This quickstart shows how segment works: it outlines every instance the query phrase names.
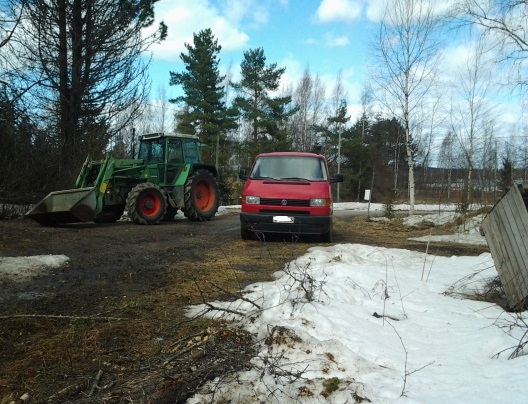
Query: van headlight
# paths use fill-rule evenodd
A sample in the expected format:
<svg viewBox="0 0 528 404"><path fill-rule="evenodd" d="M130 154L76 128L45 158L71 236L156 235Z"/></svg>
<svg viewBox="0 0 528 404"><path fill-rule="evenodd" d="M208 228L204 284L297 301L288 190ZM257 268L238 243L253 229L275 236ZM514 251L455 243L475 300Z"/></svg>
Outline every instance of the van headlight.
<svg viewBox="0 0 528 404"><path fill-rule="evenodd" d="M260 197L256 196L246 196L244 197L243 198L242 203L251 204L260 204ZM245 198L245 202L244 200Z"/></svg>
<svg viewBox="0 0 528 404"><path fill-rule="evenodd" d="M326 207L330 206L330 200L325 198L312 198L314 199L310 199L310 206L322 207Z"/></svg>

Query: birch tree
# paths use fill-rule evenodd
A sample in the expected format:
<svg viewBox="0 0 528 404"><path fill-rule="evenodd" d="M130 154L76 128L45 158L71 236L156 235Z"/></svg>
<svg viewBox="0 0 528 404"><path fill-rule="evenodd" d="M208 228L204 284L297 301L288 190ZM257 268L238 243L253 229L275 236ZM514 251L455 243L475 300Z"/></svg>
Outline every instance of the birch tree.
<svg viewBox="0 0 528 404"><path fill-rule="evenodd" d="M373 78L378 87L379 99L392 114L399 117L404 128L408 171L409 215L413 214L415 202L415 190L414 167L415 162L414 141L414 134L411 130L414 122L420 120L419 107L426 99L428 92L435 83L438 61L438 54L440 43L438 32L440 19L434 14L432 2L427 0L394 0L387 3L379 28L373 43L374 68Z"/></svg>
<svg viewBox="0 0 528 404"><path fill-rule="evenodd" d="M301 151L311 151L317 142L316 131L314 128L324 122L325 114L325 89L319 77L311 75L308 68L306 68L293 93L292 102L298 106L298 110L292 118L290 132L294 149Z"/></svg>
<svg viewBox="0 0 528 404"><path fill-rule="evenodd" d="M467 60L459 70L460 75L453 83L454 92L453 105L453 113L450 114L452 130L456 135L465 157L467 170L466 185L466 192L462 202L465 208L471 203L472 195L472 186L473 172L475 168L475 159L477 148L484 138L486 130L491 117L492 107L489 100L492 88L492 79L489 59L486 56L485 48L483 40L477 40L470 51Z"/></svg>
<svg viewBox="0 0 528 404"><path fill-rule="evenodd" d="M478 26L487 42L499 50L498 60L505 63L512 68L514 84L525 87L528 82L527 66L525 62L528 57L528 0L460 0L455 7L457 15L464 21Z"/></svg>

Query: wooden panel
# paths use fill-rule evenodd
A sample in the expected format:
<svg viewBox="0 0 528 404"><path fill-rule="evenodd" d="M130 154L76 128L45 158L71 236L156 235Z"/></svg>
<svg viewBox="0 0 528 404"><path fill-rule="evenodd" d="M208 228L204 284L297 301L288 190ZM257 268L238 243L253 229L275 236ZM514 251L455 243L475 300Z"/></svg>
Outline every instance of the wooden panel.
<svg viewBox="0 0 528 404"><path fill-rule="evenodd" d="M497 270L509 304L513 308L520 308L528 294L528 213L520 192L517 187L513 187L499 201L481 223Z"/></svg>

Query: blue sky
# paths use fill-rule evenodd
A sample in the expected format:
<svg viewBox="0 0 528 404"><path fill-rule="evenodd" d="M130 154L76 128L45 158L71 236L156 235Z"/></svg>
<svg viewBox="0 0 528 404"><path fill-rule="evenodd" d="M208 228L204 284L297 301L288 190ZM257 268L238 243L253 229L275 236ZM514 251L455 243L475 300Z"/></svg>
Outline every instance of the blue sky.
<svg viewBox="0 0 528 404"><path fill-rule="evenodd" d="M283 77L283 86L296 85L307 67L312 75L318 75L327 89L327 97L332 90L339 72L346 92L349 111L353 120L359 117L361 92L368 78L367 69L371 62L369 49L383 9L389 0L160 0L155 7L157 21L165 21L168 27L168 40L152 47L153 59L151 74L153 81L151 98L156 100L159 87L165 88L167 98L173 98L181 92L180 88L169 85L170 71L179 72L185 70L180 58L185 43L192 44L193 34L210 27L222 48L220 55L220 69L223 74L230 64L236 81L244 50L263 47L268 63L274 63L287 69ZM460 74L471 53L471 43L460 32L449 31L442 53L443 64L440 72L444 80L451 81ZM510 99L506 104L502 100L498 119L513 125L522 114L520 102ZM432 1L436 12L444 11L457 0Z"/></svg>
<svg viewBox="0 0 528 404"><path fill-rule="evenodd" d="M184 69L179 57L184 48L184 43L192 43L193 33L210 27L222 47L220 68L223 72L230 64L236 76L244 51L263 47L268 63L276 63L280 67L287 67L283 79L284 84L296 84L307 67L312 75L318 74L330 93L340 71L347 92L349 104L357 103L364 80L368 46L379 10L384 0L175 0L161 0L156 6L156 18L168 24L168 39L152 48L154 58L151 71L153 80L152 97L159 86L165 86L169 98L178 92L177 88L168 85L170 71L180 72Z"/></svg>

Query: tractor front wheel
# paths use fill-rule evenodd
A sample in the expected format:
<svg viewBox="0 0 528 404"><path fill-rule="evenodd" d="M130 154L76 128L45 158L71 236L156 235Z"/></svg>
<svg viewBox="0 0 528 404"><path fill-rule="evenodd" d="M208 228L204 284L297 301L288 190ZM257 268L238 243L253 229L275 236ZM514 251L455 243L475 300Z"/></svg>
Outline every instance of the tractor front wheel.
<svg viewBox="0 0 528 404"><path fill-rule="evenodd" d="M189 176L185 184L184 197L184 206L183 210L185 217L192 221L206 221L214 217L218 209L220 198L219 188L215 178L208 170L201 169L196 171Z"/></svg>
<svg viewBox="0 0 528 404"><path fill-rule="evenodd" d="M139 184L132 189L128 195L126 205L129 217L137 224L149 225L152 224L158 224L165 216L167 208L167 204L165 196L162 190L156 185L148 182Z"/></svg>

